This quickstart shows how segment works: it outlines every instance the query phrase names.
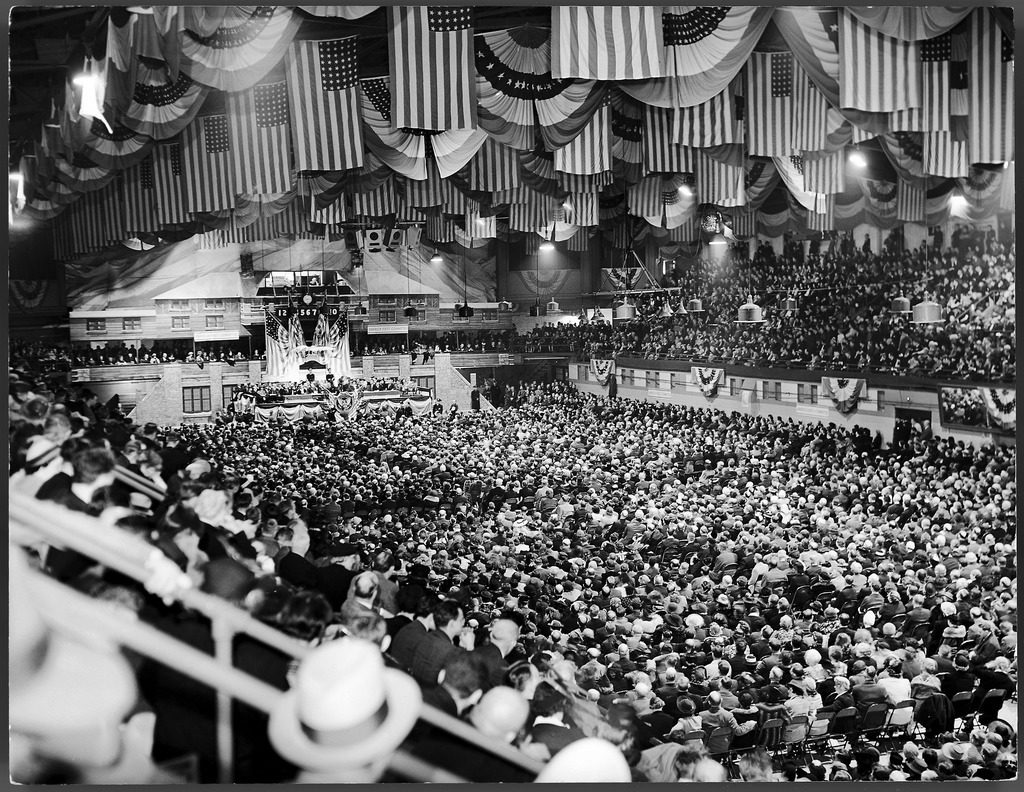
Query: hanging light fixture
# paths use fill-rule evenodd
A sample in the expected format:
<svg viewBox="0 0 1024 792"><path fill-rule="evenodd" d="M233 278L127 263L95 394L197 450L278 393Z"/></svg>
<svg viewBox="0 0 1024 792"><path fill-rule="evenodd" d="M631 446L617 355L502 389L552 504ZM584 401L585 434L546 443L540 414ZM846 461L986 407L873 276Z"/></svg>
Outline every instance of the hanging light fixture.
<svg viewBox="0 0 1024 792"><path fill-rule="evenodd" d="M664 319L673 318L674 312L670 305L667 299L663 304L659 314L660 318Z"/></svg>
<svg viewBox="0 0 1024 792"><path fill-rule="evenodd" d="M578 324L584 325L589 323L589 319L585 307L581 306L581 310L578 316Z"/></svg>
<svg viewBox="0 0 1024 792"><path fill-rule="evenodd" d="M675 313L678 316L687 316L688 314L687 305L686 301L682 298L680 298L680 301Z"/></svg>
<svg viewBox="0 0 1024 792"><path fill-rule="evenodd" d="M891 301L890 312L894 314L908 314L912 313L910 300L906 297L902 293Z"/></svg>
<svg viewBox="0 0 1024 792"><path fill-rule="evenodd" d="M627 321L635 319L636 315L636 307L629 300L627 294L620 303L615 306L614 311L614 319Z"/></svg>
<svg viewBox="0 0 1024 792"><path fill-rule="evenodd" d="M560 306L558 302L552 298L546 305L546 310L548 314L560 311Z"/></svg>
<svg viewBox="0 0 1024 792"><path fill-rule="evenodd" d="M754 302L753 296L748 294L747 298L747 302L740 306L738 313L736 322L743 324L759 324L765 321L763 317L763 310L758 304Z"/></svg>
<svg viewBox="0 0 1024 792"><path fill-rule="evenodd" d="M443 258L435 247L434 252L429 261L433 265L440 265L444 262Z"/></svg>
<svg viewBox="0 0 1024 792"><path fill-rule="evenodd" d="M591 321L596 324L601 324L605 322L604 316L600 309L596 305L591 316Z"/></svg>
<svg viewBox="0 0 1024 792"><path fill-rule="evenodd" d="M408 248L403 248L406 261L407 283L407 298L406 305L403 311L404 316L411 319L418 318L418 310L412 305L411 296L411 259Z"/></svg>
<svg viewBox="0 0 1024 792"><path fill-rule="evenodd" d="M927 298L913 306L911 323L916 324L935 324L943 322L942 307L937 303Z"/></svg>
<svg viewBox="0 0 1024 792"><path fill-rule="evenodd" d="M796 313L798 309L798 304L796 299L791 294L783 299L780 306L780 310L787 315L792 315Z"/></svg>
<svg viewBox="0 0 1024 792"><path fill-rule="evenodd" d="M687 302L686 307L686 311L689 313L695 313L699 314L704 312L702 302L699 298L695 297Z"/></svg>

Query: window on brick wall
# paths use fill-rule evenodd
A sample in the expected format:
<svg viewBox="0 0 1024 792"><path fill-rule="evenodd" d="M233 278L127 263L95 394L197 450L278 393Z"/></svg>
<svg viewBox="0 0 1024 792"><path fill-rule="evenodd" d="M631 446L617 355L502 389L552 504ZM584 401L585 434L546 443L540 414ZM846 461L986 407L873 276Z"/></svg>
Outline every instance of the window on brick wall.
<svg viewBox="0 0 1024 792"><path fill-rule="evenodd" d="M206 413L211 411L211 386L194 386L182 388L183 400L183 413L187 414Z"/></svg>
<svg viewBox="0 0 1024 792"><path fill-rule="evenodd" d="M236 385L222 385L222 405L226 408L232 403L234 396L233 396Z"/></svg>

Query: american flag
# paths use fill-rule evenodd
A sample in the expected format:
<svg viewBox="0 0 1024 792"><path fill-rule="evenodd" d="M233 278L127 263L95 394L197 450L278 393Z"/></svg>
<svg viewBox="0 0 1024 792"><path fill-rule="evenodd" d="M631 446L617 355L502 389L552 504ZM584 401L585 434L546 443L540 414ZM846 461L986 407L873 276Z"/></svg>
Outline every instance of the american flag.
<svg viewBox="0 0 1024 792"><path fill-rule="evenodd" d="M65 213L70 226L71 241L74 252L79 254L103 249L124 239L125 234L116 183L112 182L103 188L83 195L81 199L69 206Z"/></svg>
<svg viewBox="0 0 1024 792"><path fill-rule="evenodd" d="M921 107L921 76L919 65L918 43L904 41L881 34L861 21L846 9L841 9L839 16L839 106L873 112L887 112Z"/></svg>
<svg viewBox="0 0 1024 792"><path fill-rule="evenodd" d="M267 376L271 379L279 379L287 376L289 365L290 341L288 333L278 317L272 310L267 309L265 316L265 329L267 364Z"/></svg>
<svg viewBox="0 0 1024 792"><path fill-rule="evenodd" d="M694 171L696 179L696 192L700 203L716 204L722 206L735 206L745 204L744 167L721 162L711 157L704 150L697 150L694 155Z"/></svg>
<svg viewBox="0 0 1024 792"><path fill-rule="evenodd" d="M792 94L793 70L792 55L788 53L763 53L753 52L747 65L748 75L748 104L746 113L747 127L748 153L753 156L789 156L793 147L793 101Z"/></svg>
<svg viewBox="0 0 1024 792"><path fill-rule="evenodd" d="M531 232L547 226L551 221L555 208L554 200L538 194L531 202L523 204L512 204L509 208L509 226L510 230L524 231Z"/></svg>
<svg viewBox="0 0 1024 792"><path fill-rule="evenodd" d="M940 132L922 132L922 167L924 172L929 175L951 178L969 176L970 164L968 157L968 141L955 140L953 132Z"/></svg>
<svg viewBox="0 0 1024 792"><path fill-rule="evenodd" d="M157 230L155 182L153 172L153 155L151 154L133 167L126 169L122 185L124 205L126 231L132 235L136 235Z"/></svg>
<svg viewBox="0 0 1024 792"><path fill-rule="evenodd" d="M741 142L737 137L740 127L735 98L735 80L721 92L710 99L695 106L674 109L672 140L678 144L699 147L708 147Z"/></svg>
<svg viewBox="0 0 1024 792"><path fill-rule="evenodd" d="M427 136L420 134L413 134L407 129L396 129L391 120L391 94L388 84L388 78L371 78L360 81L360 103L363 122L364 140L367 150L396 172L409 178L416 179L426 179Z"/></svg>
<svg viewBox="0 0 1024 792"><path fill-rule="evenodd" d="M489 136L480 149L469 162L468 171L468 184L470 189L491 192L512 189L520 184L520 176L518 158L515 150L499 143Z"/></svg>
<svg viewBox="0 0 1024 792"><path fill-rule="evenodd" d="M168 142L158 142L154 148L153 171L155 185L157 221L160 225L182 223L188 219L184 198L184 185L181 144L176 140Z"/></svg>
<svg viewBox="0 0 1024 792"><path fill-rule="evenodd" d="M644 173L667 173L692 172L691 149L686 146L680 146L672 141L673 109L645 105L643 111L643 165Z"/></svg>
<svg viewBox="0 0 1024 792"><path fill-rule="evenodd" d="M188 212L206 212L230 209L235 205L234 173L230 148L227 115L221 114L199 117L186 127L182 134L183 153L186 165L184 174L185 206Z"/></svg>
<svg viewBox="0 0 1024 792"><path fill-rule="evenodd" d="M456 237L455 233L456 225L454 220L445 217L439 213L428 216L425 222L424 235L432 241L438 243L449 243L455 241Z"/></svg>
<svg viewBox="0 0 1024 792"><path fill-rule="evenodd" d="M580 175L594 175L608 171L612 166L611 143L612 134L611 125L611 107L604 103L594 114L578 135L566 145L554 151L554 164L557 171Z"/></svg>
<svg viewBox="0 0 1024 792"><path fill-rule="evenodd" d="M444 201L443 183L436 167L428 167L426 179L422 180L404 179L404 198L407 206L420 208L425 208L441 206Z"/></svg>
<svg viewBox="0 0 1024 792"><path fill-rule="evenodd" d="M318 315L317 322L314 331L313 342L313 346L318 347L323 347L328 346L328 337L329 333L328 329L329 321L325 312L321 311Z"/></svg>
<svg viewBox="0 0 1024 792"><path fill-rule="evenodd" d="M846 156L843 149L834 152L806 152L802 159L802 170L805 189L811 192L825 194L833 194L845 191L845 170Z"/></svg>
<svg viewBox="0 0 1024 792"><path fill-rule="evenodd" d="M228 94L228 113L230 119L232 148L237 152L234 156L236 190L240 193L269 194L286 192L292 188L289 130L289 107L287 87L285 81L259 84L250 89Z"/></svg>
<svg viewBox="0 0 1024 792"><path fill-rule="evenodd" d="M290 348L293 350L307 345L299 317L298 312L292 312L289 322L289 332L288 332Z"/></svg>
<svg viewBox="0 0 1024 792"><path fill-rule="evenodd" d="M568 205L565 211L565 221L574 225L590 227L599 225L598 199L595 191L586 193L570 193L565 200Z"/></svg>
<svg viewBox="0 0 1024 792"><path fill-rule="evenodd" d="M358 91L357 66L357 36L327 41L298 41L290 45L285 63L296 167L300 171L334 171L361 167L363 163L362 125Z"/></svg>
<svg viewBox="0 0 1024 792"><path fill-rule="evenodd" d="M396 213L397 205L393 179L388 179L374 190L363 192L354 192L351 197L352 201L352 216L357 217L369 217L376 218Z"/></svg>
<svg viewBox="0 0 1024 792"><path fill-rule="evenodd" d="M471 7L439 6L389 7L389 29L388 38L393 120L395 127L432 130L475 129L477 125L476 92L476 71L472 36L473 12Z"/></svg>
<svg viewBox="0 0 1024 792"><path fill-rule="evenodd" d="M664 34L661 8L650 6L556 6L552 9L551 72L553 78L576 78L601 80L644 79L664 76L663 50Z"/></svg>
<svg viewBox="0 0 1024 792"><path fill-rule="evenodd" d="M793 100L794 115L793 128L793 149L799 151L815 151L823 149L827 146L827 122L829 106L825 97L815 85L808 74L799 64L795 64L794 71Z"/></svg>
<svg viewBox="0 0 1024 792"><path fill-rule="evenodd" d="M916 183L900 178L898 182L897 213L897 220L921 224L925 223L926 217L926 199L924 183Z"/></svg>
<svg viewBox="0 0 1024 792"><path fill-rule="evenodd" d="M1015 159L1014 134L1014 77L1012 41L1003 34L990 10L986 8L979 8L972 12L968 69L970 85L967 117L969 121L968 136L968 155L971 163L998 163Z"/></svg>

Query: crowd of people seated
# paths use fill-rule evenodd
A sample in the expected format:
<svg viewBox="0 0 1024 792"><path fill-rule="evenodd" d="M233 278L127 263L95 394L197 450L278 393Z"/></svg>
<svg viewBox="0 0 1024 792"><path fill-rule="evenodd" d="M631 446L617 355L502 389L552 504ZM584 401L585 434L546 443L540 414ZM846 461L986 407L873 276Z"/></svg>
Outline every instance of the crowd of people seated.
<svg viewBox="0 0 1024 792"><path fill-rule="evenodd" d="M235 781L289 781L329 770L319 737L353 739L349 708L325 706L387 674L392 685L532 757L562 781L584 778L597 767L607 780L810 780L1005 779L1016 775L1016 725L999 716L1016 689L1015 449L917 434L890 445L868 430L585 395L566 382L521 385L506 409L445 416L366 416L340 423L131 426L76 385L55 389L23 371L11 403L11 488L98 518L153 543L181 579L250 610L255 617L315 647L303 663L246 639L235 646L236 665L292 696L301 725L237 704L234 714ZM174 668L136 657L140 711L155 713L151 758L159 763L194 754L202 781L215 779L215 693ZM30 546L34 566L196 647L212 649L211 627L205 619L64 547ZM530 780L522 769L411 717L392 744L474 782ZM114 480L115 465L131 469L166 490L163 498L147 497Z"/></svg>
<svg viewBox="0 0 1024 792"><path fill-rule="evenodd" d="M977 381L1012 381L1015 374L1015 245L1005 247L991 235L976 246L950 247L942 251L922 245L917 250L900 252L890 247L880 253L853 251L805 255L801 245L791 245L778 257L769 245L761 244L750 259L736 246L724 259L700 258L694 271L667 284L675 290L642 293L630 298L637 310L635 321L549 325L532 331L525 343L543 349L568 348L586 357L611 354L644 358L671 358L742 365L802 367L818 370L870 371ZM939 324L912 324L909 316L889 313L891 299L902 293L914 304L928 297L941 305L945 317ZM737 325L737 309L752 294L764 310L765 324ZM679 306L695 296L702 298L704 314L678 314ZM783 298L796 298L797 311L782 311Z"/></svg>

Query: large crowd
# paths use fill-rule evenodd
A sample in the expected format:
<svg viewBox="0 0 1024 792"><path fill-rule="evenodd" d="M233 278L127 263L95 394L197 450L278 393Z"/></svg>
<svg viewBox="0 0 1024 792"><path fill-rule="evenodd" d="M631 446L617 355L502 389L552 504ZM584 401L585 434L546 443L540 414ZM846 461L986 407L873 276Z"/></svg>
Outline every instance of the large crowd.
<svg viewBox="0 0 1024 792"><path fill-rule="evenodd" d="M103 520L154 544L181 579L250 610L256 618L315 647L302 664L266 646L236 645L235 665L289 694L298 722L240 705L234 709L234 774L237 781L354 780L326 757L370 736L477 782L530 780L523 770L423 722L400 724L401 700L360 722L348 701L363 701L373 682L422 700L541 762L552 780L578 780L598 771L604 780L998 780L1016 776L1016 731L1001 707L1016 695L1015 448L912 433L889 445L868 430L585 395L568 383L521 384L505 409L448 416L362 416L357 420L134 427L80 387L20 372L11 400L11 488ZM216 779L215 692L153 659L134 658L140 696L134 711L154 713L151 758L159 764L195 755L201 782ZM69 549L29 545L32 565L191 645L212 649L211 626L204 618ZM842 717L856 726L809 750L779 754L771 735L801 738ZM865 720L912 706L913 719L883 739ZM115 467L129 469L167 494L149 498L114 477ZM78 781L73 766L45 777ZM391 778L381 765L370 780Z"/></svg>
<svg viewBox="0 0 1024 792"><path fill-rule="evenodd" d="M636 310L636 319L572 324L552 324L533 330L527 342L539 348L572 350L585 357L617 355L650 359L663 358L767 367L798 367L829 371L860 371L979 381L1013 381L1015 374L1015 245L1005 246L991 236L960 252L958 246L939 251L924 245L912 251L805 253L799 244L789 246L778 256L768 244L761 244L752 257L735 245L724 256L701 255L688 273L677 273L665 282L665 288L629 297ZM914 304L927 298L936 301L944 312L937 324L913 324L909 315L890 313L891 300L902 293ZM750 295L763 307L764 324L737 325L737 311ZM702 300L703 313L681 313L679 308L695 296ZM786 297L796 299L796 310L783 310Z"/></svg>

